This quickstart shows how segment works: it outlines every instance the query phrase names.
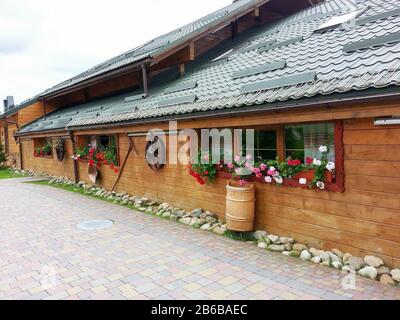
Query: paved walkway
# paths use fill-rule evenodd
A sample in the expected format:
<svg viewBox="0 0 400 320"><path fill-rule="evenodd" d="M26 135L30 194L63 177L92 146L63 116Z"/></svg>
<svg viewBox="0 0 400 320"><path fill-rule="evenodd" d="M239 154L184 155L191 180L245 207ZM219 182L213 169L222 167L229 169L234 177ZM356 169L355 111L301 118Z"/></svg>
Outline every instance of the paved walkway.
<svg viewBox="0 0 400 320"><path fill-rule="evenodd" d="M344 290L341 285L344 274L335 270L263 250L253 245L236 241L115 205L50 187L21 183L22 180L2 180L0 186L0 299L400 299L400 289L382 285L370 280L357 278L355 289ZM81 231L76 228L76 224L89 219L110 219L116 222L113 227L102 231Z"/></svg>

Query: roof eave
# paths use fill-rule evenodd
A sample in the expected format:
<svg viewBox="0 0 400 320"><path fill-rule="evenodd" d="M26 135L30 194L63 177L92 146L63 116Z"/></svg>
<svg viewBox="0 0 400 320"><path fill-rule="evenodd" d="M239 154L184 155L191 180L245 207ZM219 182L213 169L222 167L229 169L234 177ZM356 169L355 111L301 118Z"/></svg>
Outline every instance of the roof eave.
<svg viewBox="0 0 400 320"><path fill-rule="evenodd" d="M55 129L29 132L16 134L17 137L65 131L80 131L98 129L106 129L146 123L153 123L177 120L188 120L199 119L218 116L218 117L249 114L263 112L274 112L325 106L331 107L348 102L358 103L397 98L400 98L400 93L397 85L385 88L372 88L361 91L353 91L345 93L339 93L326 96L319 96L308 98L304 98L297 100L292 100L274 103L268 103L237 108L233 108L222 110L217 110L166 116L162 117L155 117L103 124L82 126L68 127L60 129Z"/></svg>

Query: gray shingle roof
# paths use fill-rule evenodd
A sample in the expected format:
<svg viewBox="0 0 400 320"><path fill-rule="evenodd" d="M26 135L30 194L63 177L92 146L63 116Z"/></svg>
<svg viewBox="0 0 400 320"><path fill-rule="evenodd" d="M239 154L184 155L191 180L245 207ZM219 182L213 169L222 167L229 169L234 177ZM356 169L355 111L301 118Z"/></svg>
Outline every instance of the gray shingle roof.
<svg viewBox="0 0 400 320"><path fill-rule="evenodd" d="M45 126L42 119L24 128L22 132L69 127L75 127L104 124L204 111L239 108L245 106L264 104L329 94L400 85L400 41L383 42L376 46L350 52L345 52L344 47L370 39L383 37L400 32L400 14L387 16L381 14L398 8L398 0L367 0L362 2L354 0L331 0L300 12L271 25L243 34L235 42L227 41L189 65L185 76L176 79L174 74L163 75L151 87L150 96L145 99L133 99L125 101L126 97L141 93L136 92L97 101L57 111L50 117L73 118L67 125L49 124L47 118ZM369 9L358 18L368 22L355 24L348 29L338 28L321 33L312 32L334 15L362 8L368 5ZM286 60L286 66L282 68L272 68L260 73L253 72L257 67L264 68L269 64ZM235 52L227 59L216 62L211 61L233 47ZM263 45L274 40L273 49L259 52L257 44ZM289 41L283 46L275 45L298 37L304 37L294 42ZM167 100L182 101L186 103L168 105ZM250 70L248 75L237 77L232 75ZM101 107L95 114L86 112L95 107ZM242 90L250 86L255 84L255 90ZM315 77L301 77L315 73ZM80 113L70 116L71 111ZM197 97L194 99L185 99L185 97ZM265 87L265 83L274 85Z"/></svg>

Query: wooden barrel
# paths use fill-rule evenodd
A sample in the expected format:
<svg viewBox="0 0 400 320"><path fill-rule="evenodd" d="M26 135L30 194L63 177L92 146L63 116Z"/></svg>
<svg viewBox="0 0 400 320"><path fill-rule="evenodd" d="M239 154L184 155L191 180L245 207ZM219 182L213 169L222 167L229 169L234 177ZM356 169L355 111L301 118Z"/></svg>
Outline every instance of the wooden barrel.
<svg viewBox="0 0 400 320"><path fill-rule="evenodd" d="M245 232L246 231L252 231L254 226L255 214L255 189L253 184L241 187L242 186L234 186L229 181L226 187L227 191L226 200L226 217L227 229L229 230Z"/></svg>

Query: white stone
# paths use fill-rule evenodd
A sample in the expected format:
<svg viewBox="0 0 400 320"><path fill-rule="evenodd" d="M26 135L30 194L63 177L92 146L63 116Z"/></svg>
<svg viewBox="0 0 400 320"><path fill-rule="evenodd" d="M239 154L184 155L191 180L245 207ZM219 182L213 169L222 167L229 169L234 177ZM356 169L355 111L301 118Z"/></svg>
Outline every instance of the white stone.
<svg viewBox="0 0 400 320"><path fill-rule="evenodd" d="M378 273L375 267L370 266L366 266L359 270L359 275L365 277L372 279L376 279Z"/></svg>
<svg viewBox="0 0 400 320"><path fill-rule="evenodd" d="M208 223L204 224L201 226L202 231L203 230L207 230L212 226Z"/></svg>
<svg viewBox="0 0 400 320"><path fill-rule="evenodd" d="M344 255L343 252L342 252L338 249L335 248L335 249L330 250L336 255L341 258L343 258Z"/></svg>
<svg viewBox="0 0 400 320"><path fill-rule="evenodd" d="M342 268L342 272L349 273L355 273L354 269L350 266L343 266Z"/></svg>
<svg viewBox="0 0 400 320"><path fill-rule="evenodd" d="M300 259L307 261L311 259L311 255L309 251L305 250L303 250L300 255Z"/></svg>
<svg viewBox="0 0 400 320"><path fill-rule="evenodd" d="M383 265L384 263L380 258L373 256L365 256L364 258L364 262L368 265L377 268Z"/></svg>
<svg viewBox="0 0 400 320"><path fill-rule="evenodd" d="M261 230L254 232L254 234L253 235L256 240L262 240L262 236L263 237L267 235L267 232L262 230Z"/></svg>
<svg viewBox="0 0 400 320"><path fill-rule="evenodd" d="M349 253L345 253L343 256L343 262L345 262L345 263L353 256Z"/></svg>
<svg viewBox="0 0 400 320"><path fill-rule="evenodd" d="M318 250L314 248L310 248L309 251L313 256L318 256Z"/></svg>
<svg viewBox="0 0 400 320"><path fill-rule="evenodd" d="M267 238L271 241L273 242L271 243L274 243L278 241L279 239L279 237L275 235L268 235Z"/></svg>
<svg viewBox="0 0 400 320"><path fill-rule="evenodd" d="M290 251L283 251L282 254L286 256L290 256Z"/></svg>
<svg viewBox="0 0 400 320"><path fill-rule="evenodd" d="M393 269L390 274L391 274L393 279L397 281L400 281L400 269Z"/></svg>
<svg viewBox="0 0 400 320"><path fill-rule="evenodd" d="M333 261L335 262L332 262L332 266L336 269L342 269L343 266L341 262L337 261Z"/></svg>
<svg viewBox="0 0 400 320"><path fill-rule="evenodd" d="M258 245L259 248L265 249L269 246L264 242L259 242Z"/></svg>
<svg viewBox="0 0 400 320"><path fill-rule="evenodd" d="M293 245L293 250L300 251L298 252L305 250L306 250L309 248L303 244L297 243Z"/></svg>
<svg viewBox="0 0 400 320"><path fill-rule="evenodd" d="M282 244L293 244L294 240L294 239L287 237L280 237L279 240Z"/></svg>
<svg viewBox="0 0 400 320"><path fill-rule="evenodd" d="M315 257L311 258L311 261L317 264L321 263L321 258L318 256L313 256Z"/></svg>
<svg viewBox="0 0 400 320"><path fill-rule="evenodd" d="M387 285L391 285L394 286L395 284L395 282L390 275L386 274L383 274L380 279L380 282Z"/></svg>

